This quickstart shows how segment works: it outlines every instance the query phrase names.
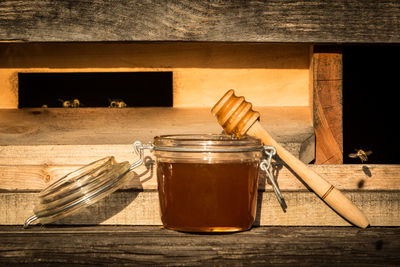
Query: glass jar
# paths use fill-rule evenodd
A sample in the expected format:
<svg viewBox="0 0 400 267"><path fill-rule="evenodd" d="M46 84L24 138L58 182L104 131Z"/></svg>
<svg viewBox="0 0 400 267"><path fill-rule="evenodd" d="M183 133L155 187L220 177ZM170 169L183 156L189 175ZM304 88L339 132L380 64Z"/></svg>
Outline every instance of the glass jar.
<svg viewBox="0 0 400 267"><path fill-rule="evenodd" d="M148 149L154 152L157 164L157 174L161 219L165 228L181 231L200 232L214 232L241 231L249 229L254 222L256 215L258 181L260 168L268 174L278 200L282 204L283 199L270 171L271 159L276 152L273 147L262 146L261 140L246 136L240 139L227 135L167 135L155 137L153 144L144 145L139 141L134 142L134 148L139 160L132 164L125 162L119 163L111 156L96 161L66 175L53 183L40 193L38 202L35 206L33 215L26 220L25 228L35 221L46 224L73 214L82 208L95 203L115 191L135 177L133 170L144 163L144 150ZM263 157L264 151L268 158Z"/></svg>
<svg viewBox="0 0 400 267"><path fill-rule="evenodd" d="M163 224L165 228L181 231L198 232L214 232L241 231L249 229L255 221L257 200L257 192L260 162L262 158L263 147L260 140L250 137L245 137L239 140L227 135L170 135L154 137L154 153L157 163L157 176L161 218Z"/></svg>

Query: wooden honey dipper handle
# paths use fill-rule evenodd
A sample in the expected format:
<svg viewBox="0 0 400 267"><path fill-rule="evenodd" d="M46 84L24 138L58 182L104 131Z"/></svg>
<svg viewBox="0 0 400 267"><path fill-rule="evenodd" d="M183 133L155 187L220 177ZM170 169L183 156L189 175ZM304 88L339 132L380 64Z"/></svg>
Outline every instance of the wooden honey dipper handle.
<svg viewBox="0 0 400 267"><path fill-rule="evenodd" d="M370 224L365 215L342 193L318 174L309 168L302 162L294 156L273 139L269 133L263 128L259 122L259 113L252 110L252 105L244 100L244 98L235 96L234 91L230 89L216 104L212 109L212 113L217 117L218 121L224 129L227 134L235 134L238 138L247 133L248 135L259 138L266 145L274 146L279 156L309 187L335 211L350 222L359 227L365 228Z"/></svg>

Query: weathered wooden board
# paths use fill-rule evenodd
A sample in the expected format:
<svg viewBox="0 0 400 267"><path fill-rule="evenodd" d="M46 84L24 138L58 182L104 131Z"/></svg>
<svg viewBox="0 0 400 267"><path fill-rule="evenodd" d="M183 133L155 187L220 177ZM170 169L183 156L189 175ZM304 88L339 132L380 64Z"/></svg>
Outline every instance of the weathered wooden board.
<svg viewBox="0 0 400 267"><path fill-rule="evenodd" d="M186 68L239 69L265 68L272 69L307 69L310 44L265 43L242 42L238 43L226 42L94 42L84 42L62 43L57 42L41 43L0 43L0 54L3 58L0 64L1 68L20 69L45 68L58 69L74 68L78 69L99 68L97 69L142 67L146 68Z"/></svg>
<svg viewBox="0 0 400 267"><path fill-rule="evenodd" d="M396 1L361 1L353 0L349 1L329 2L320 0L306 1L258 1L254 0L242 2L232 1L169 1L153 0L144 2L135 0L125 1L120 0L111 2L98 0L82 1L72 1L7 0L0 2L0 40L5 41L43 42L97 41L209 41L297 42L328 43L391 43L400 42L400 3Z"/></svg>
<svg viewBox="0 0 400 267"><path fill-rule="evenodd" d="M343 131L342 92L343 61L341 49L337 47L333 47L315 46L312 58L312 69L313 77L312 81L313 87L313 107L314 125L316 137L316 155L315 164L339 164L343 162Z"/></svg>
<svg viewBox="0 0 400 267"><path fill-rule="evenodd" d="M308 165L311 169L320 174L340 190L352 190L361 192L381 190L386 191L400 191L400 165ZM51 183L70 172L82 167L82 165L0 165L0 190L7 191L31 191L36 192L43 189ZM157 165L154 158L151 160L148 158L148 165L139 167L134 170L136 174L135 179L122 188L138 190L157 189L156 169ZM284 166L275 165L275 174L278 185L282 191L308 191L301 181L288 169ZM259 191L272 191L272 188L264 173L260 171ZM146 153L146 157L152 157L150 153ZM138 157L132 158L131 162L135 161Z"/></svg>
<svg viewBox="0 0 400 267"><path fill-rule="evenodd" d="M400 226L400 165L310 165L310 167L321 174L330 182L345 193L366 215L373 226ZM328 207L314 194L308 191L300 181L288 170L284 167L278 173L277 180L285 198L288 208L285 214L278 203L271 187L264 175L260 175L259 194L256 225L350 225ZM147 170L143 167L129 184L124 187L125 191L119 191L75 216L62 220L60 224L110 224L157 225L161 224L159 212L157 186L153 170ZM30 216L37 198L37 191L43 189L51 180L54 176L62 175L78 166L44 166L40 168L36 166L0 166L0 182L2 193L0 193L0 213L4 215L0 219L0 224L21 224Z"/></svg>
<svg viewBox="0 0 400 267"><path fill-rule="evenodd" d="M151 142L155 136L164 134L213 133L221 133L222 129L208 108L131 108L121 109L99 108L61 109L20 109L0 110L0 165L29 165L46 164L50 165L85 164L104 156L115 155L118 160L133 160L132 145L134 141ZM257 108L262 115L261 122L279 142L283 143L291 152L298 156L305 162L310 162L314 157L314 136L310 111L307 107L286 107L278 108L270 107Z"/></svg>
<svg viewBox="0 0 400 267"><path fill-rule="evenodd" d="M162 225L159 212L158 192L154 190L146 190L144 191L118 191L110 196L72 216L60 220L55 224L93 225L97 224L114 225ZM313 193L309 192L283 192L288 209L284 213L273 192L259 192L256 222L255 225L316 226L349 226L350 224L338 215ZM345 191L344 193L366 214L372 226L400 226L400 220L399 195L398 191L375 191L365 192ZM30 193L0 193L0 225L23 225L26 219L32 215L34 204L37 199L38 193Z"/></svg>
<svg viewBox="0 0 400 267"><path fill-rule="evenodd" d="M38 73L99 72L132 72L155 71L173 71L173 107L211 107L229 89L233 88L240 94L244 94L255 106L307 106L309 97L308 86L309 45L287 44L241 43L225 43L157 42L153 43L22 43L0 44L0 108L18 108L18 73ZM39 103L39 107L47 103Z"/></svg>
<svg viewBox="0 0 400 267"><path fill-rule="evenodd" d="M141 266L145 265L168 266L223 266L227 265L278 266L398 266L400 262L399 249L400 251L399 228L379 228L375 227L364 230L354 228L332 227L257 227L245 232L225 235L199 235L165 230L158 227L118 227L114 226L80 227L54 227L48 228L36 227L31 229L23 230L17 227L3 226L0 230L0 264L5 265L25 264L64 265L118 265Z"/></svg>

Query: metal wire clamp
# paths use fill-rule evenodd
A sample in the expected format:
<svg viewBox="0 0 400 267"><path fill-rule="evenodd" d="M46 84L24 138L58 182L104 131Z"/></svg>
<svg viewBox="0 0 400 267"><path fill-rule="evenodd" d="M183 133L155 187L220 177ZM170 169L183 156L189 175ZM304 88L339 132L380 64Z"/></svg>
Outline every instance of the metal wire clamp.
<svg viewBox="0 0 400 267"><path fill-rule="evenodd" d="M277 155L276 154L276 150L275 147L271 146L264 146L264 152L267 156L267 158L262 160L260 167L267 175L271 183L276 196L278 201L280 204L284 212L286 211L287 206L280 190L277 184L272 170L272 166L271 164L273 156Z"/></svg>

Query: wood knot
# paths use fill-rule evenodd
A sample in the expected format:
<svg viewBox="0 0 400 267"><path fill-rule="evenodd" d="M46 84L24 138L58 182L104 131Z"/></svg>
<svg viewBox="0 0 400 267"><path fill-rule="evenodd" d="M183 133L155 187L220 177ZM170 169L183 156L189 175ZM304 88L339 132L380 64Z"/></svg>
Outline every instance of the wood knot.
<svg viewBox="0 0 400 267"><path fill-rule="evenodd" d="M9 134L23 134L33 132L35 131L34 126L33 128L29 126L19 125L3 125L5 126L0 125L0 133Z"/></svg>
<svg viewBox="0 0 400 267"><path fill-rule="evenodd" d="M44 177L44 179L45 183L49 183L51 179L51 176L48 174L47 173Z"/></svg>

